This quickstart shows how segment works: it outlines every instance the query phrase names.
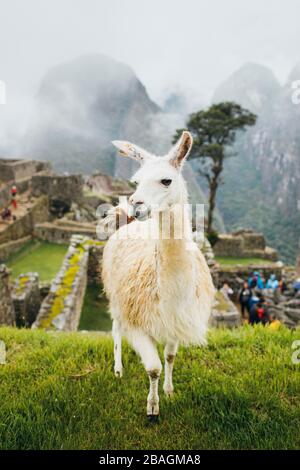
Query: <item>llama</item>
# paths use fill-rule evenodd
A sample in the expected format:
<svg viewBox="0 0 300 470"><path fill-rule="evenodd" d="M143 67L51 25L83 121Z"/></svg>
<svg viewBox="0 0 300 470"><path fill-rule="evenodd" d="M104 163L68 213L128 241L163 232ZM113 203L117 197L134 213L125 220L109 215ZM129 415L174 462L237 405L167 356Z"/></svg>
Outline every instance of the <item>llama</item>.
<svg viewBox="0 0 300 470"><path fill-rule="evenodd" d="M140 356L150 380L150 386L147 402L147 416L155 420L159 414L159 405L158 384L162 366L157 349L157 343L164 344L165 375L163 388L166 395L170 397L173 393L173 382L172 377L174 361L179 345L204 344L208 321L214 295L214 289L210 273L204 257L192 239L191 220L187 209L188 198L186 185L181 172L183 164L189 153L192 145L192 135L185 130L178 142L166 156L156 157L137 146L128 142L118 141L113 142L123 156L134 158L141 166L132 179L137 185L136 190L129 200L129 207L145 207L151 210L150 217L143 221L131 219L129 224L121 226L108 240L104 249L102 271L104 288L110 303L110 310L113 322L112 332L114 343L114 369L116 377L121 377L123 370L121 354L121 343L123 335ZM181 227L179 237L176 230L177 221ZM145 237L145 232L158 235Z"/></svg>

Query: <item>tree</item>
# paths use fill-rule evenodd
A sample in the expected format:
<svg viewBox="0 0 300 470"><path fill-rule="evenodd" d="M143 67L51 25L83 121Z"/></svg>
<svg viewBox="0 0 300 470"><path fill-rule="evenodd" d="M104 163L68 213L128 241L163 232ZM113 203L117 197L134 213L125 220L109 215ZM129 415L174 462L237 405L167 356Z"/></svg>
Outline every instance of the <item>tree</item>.
<svg viewBox="0 0 300 470"><path fill-rule="evenodd" d="M205 177L208 183L209 193L208 204L209 202L208 212L207 231L209 236L213 231L213 216L215 207L217 190L220 183L222 173L224 166L224 160L231 155L230 149L235 141L237 131L244 131L246 127L254 125L256 121L256 115L245 109L233 102L224 102L212 105L209 109L200 111L189 116L187 123L187 128L193 136L194 142L191 152L190 158L198 159L200 164L198 170L201 176ZM174 144L182 133L182 129L178 129L174 137Z"/></svg>

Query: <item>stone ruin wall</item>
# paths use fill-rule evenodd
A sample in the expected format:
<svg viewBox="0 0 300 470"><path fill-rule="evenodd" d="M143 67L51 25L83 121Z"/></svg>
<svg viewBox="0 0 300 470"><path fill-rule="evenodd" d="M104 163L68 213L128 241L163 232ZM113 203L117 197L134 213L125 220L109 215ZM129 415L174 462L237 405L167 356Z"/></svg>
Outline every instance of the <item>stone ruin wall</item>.
<svg viewBox="0 0 300 470"><path fill-rule="evenodd" d="M15 314L14 307L12 299L12 286L10 280L10 272L3 263L0 267L0 325L6 325L13 326L15 323Z"/></svg>
<svg viewBox="0 0 300 470"><path fill-rule="evenodd" d="M19 275L14 284L12 293L12 297L15 313L15 321L17 327L30 327L36 319L41 306L41 298L39 286L39 277L37 273L28 273Z"/></svg>
<svg viewBox="0 0 300 470"><path fill-rule="evenodd" d="M277 261L277 254L276 250L266 246L265 237L261 234L257 233L250 231L242 231L229 234L220 234L218 240L213 248L216 256L223 257L253 258L254 257L264 259L271 261Z"/></svg>
<svg viewBox="0 0 300 470"><path fill-rule="evenodd" d="M74 202L80 202L83 196L83 177L80 175L33 175L31 182L32 188L32 195L37 197L41 195L47 195L51 199L61 200L70 205Z"/></svg>
<svg viewBox="0 0 300 470"><path fill-rule="evenodd" d="M92 224L84 223L73 223L61 219L53 223L47 222L40 224L36 224L34 230L34 234L38 239L46 241L52 243L63 244L70 243L71 240L74 233L91 238L96 238L96 226Z"/></svg>
<svg viewBox="0 0 300 470"><path fill-rule="evenodd" d="M50 171L51 167L50 163L34 160L20 160L0 159L0 173L2 181L16 181L21 180L27 178L31 178L35 174L39 172L46 171Z"/></svg>
<svg viewBox="0 0 300 470"><path fill-rule="evenodd" d="M7 242L0 245L0 263L3 262L13 254L17 252L25 245L30 241L32 237L30 235L14 241Z"/></svg>
<svg viewBox="0 0 300 470"><path fill-rule="evenodd" d="M35 202L28 212L24 215L12 223L8 225L0 234L0 244L20 239L27 236L32 234L34 232L34 228L36 224L47 221L49 217L48 206L48 200L47 196L40 196Z"/></svg>
<svg viewBox="0 0 300 470"><path fill-rule="evenodd" d="M229 235L221 235L220 234L219 239L216 243L213 248L215 256L220 256L220 257L224 256L233 257L242 257L243 251L243 241L242 237L233 237Z"/></svg>

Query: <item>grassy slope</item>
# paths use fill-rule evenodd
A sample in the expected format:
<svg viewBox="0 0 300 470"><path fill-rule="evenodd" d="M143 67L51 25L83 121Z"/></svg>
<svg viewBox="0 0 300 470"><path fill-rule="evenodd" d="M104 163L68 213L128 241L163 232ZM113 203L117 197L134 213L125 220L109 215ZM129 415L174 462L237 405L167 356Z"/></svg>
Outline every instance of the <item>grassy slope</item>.
<svg viewBox="0 0 300 470"><path fill-rule="evenodd" d="M99 297L101 290L98 285L88 285L86 292L82 311L80 319L79 330L109 331L111 331L112 323L108 308L108 304L107 300L103 296Z"/></svg>
<svg viewBox="0 0 300 470"><path fill-rule="evenodd" d="M8 267L12 269L12 274L14 278L23 273L30 272L30 271L39 273L41 281L49 281L53 279L60 268L68 247L65 245L52 244L46 242L32 241L27 244L19 251L8 259L6 263Z"/></svg>
<svg viewBox="0 0 300 470"><path fill-rule="evenodd" d="M300 365L291 364L291 341L300 338L300 332L293 333L284 328L272 332L268 329L244 327L239 330L213 331L210 335L208 348L202 349L194 347L179 352L174 373L176 391L174 399L167 401L161 392L161 417L158 425L148 425L145 416L145 407L148 385L148 380L138 358L127 345L124 349L125 376L120 380L115 379L112 370L113 347L111 338L87 334L48 334L42 331L31 331L0 328L0 338L7 343L7 365L0 365L0 449L72 449L76 448L85 449L160 449L269 448L300 448Z"/></svg>
<svg viewBox="0 0 300 470"><path fill-rule="evenodd" d="M253 266L261 265L265 265L272 264L270 261L258 258L247 258L227 257L216 257L216 261L222 266L233 266L240 265L244 266L255 265Z"/></svg>

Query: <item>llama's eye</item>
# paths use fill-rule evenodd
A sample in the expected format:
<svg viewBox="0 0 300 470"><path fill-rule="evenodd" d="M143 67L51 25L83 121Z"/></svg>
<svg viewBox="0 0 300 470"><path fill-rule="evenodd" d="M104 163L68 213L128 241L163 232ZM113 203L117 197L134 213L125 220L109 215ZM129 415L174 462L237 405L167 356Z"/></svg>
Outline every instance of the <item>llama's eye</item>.
<svg viewBox="0 0 300 470"><path fill-rule="evenodd" d="M162 185L167 187L170 186L171 182L172 184L172 179L162 179L161 182Z"/></svg>

